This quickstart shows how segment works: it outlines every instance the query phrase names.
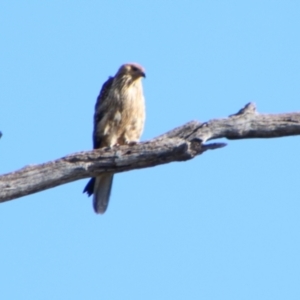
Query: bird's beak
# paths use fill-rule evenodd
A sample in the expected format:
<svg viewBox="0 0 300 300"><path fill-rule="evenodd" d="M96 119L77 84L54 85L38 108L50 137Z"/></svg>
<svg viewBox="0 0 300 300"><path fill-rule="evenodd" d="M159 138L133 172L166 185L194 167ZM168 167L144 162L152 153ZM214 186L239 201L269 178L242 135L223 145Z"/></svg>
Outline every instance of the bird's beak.
<svg viewBox="0 0 300 300"><path fill-rule="evenodd" d="M145 78L146 78L146 76L145 72L141 72L141 76Z"/></svg>

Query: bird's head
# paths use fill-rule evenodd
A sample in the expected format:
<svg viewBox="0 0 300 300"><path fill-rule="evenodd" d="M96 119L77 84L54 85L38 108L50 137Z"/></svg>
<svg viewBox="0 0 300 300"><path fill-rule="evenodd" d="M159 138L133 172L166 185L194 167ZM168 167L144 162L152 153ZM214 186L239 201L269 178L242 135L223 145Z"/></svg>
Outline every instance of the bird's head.
<svg viewBox="0 0 300 300"><path fill-rule="evenodd" d="M137 79L141 79L142 77L146 77L145 70L142 66L136 63L129 63L122 65L119 69L116 75L118 77L129 77L134 81Z"/></svg>

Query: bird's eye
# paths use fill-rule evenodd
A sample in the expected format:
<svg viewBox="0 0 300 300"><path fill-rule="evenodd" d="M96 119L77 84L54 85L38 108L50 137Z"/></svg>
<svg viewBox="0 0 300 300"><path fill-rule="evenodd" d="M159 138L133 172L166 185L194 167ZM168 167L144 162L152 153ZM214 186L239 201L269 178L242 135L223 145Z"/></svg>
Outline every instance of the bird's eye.
<svg viewBox="0 0 300 300"><path fill-rule="evenodd" d="M132 71L136 72L137 70L138 72L138 68L133 66L132 69Z"/></svg>

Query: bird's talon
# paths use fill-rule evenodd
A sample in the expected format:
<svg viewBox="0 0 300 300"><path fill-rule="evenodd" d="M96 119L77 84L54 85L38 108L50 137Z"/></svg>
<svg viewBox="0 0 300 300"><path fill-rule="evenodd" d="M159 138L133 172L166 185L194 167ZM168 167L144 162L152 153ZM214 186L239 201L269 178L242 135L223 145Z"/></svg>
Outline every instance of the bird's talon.
<svg viewBox="0 0 300 300"><path fill-rule="evenodd" d="M137 144L137 141L131 141L127 143L129 146L132 146Z"/></svg>

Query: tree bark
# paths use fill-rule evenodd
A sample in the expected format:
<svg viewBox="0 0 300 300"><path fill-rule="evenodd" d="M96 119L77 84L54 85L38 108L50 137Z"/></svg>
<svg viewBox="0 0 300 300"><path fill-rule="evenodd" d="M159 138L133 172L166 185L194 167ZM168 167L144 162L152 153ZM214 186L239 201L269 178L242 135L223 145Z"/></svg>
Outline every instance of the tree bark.
<svg viewBox="0 0 300 300"><path fill-rule="evenodd" d="M72 154L44 164L27 166L20 170L0 176L0 203L80 179L92 177L104 172L111 172L115 173L154 166L171 162L188 160L207 151L224 147L224 143L203 144L207 141L220 138L235 139L258 138L270 138L296 135L300 135L300 113L272 114L257 114L254 103L249 103L237 113L226 118L220 119L214 119L204 123L193 121L172 130L152 140L133 145L117 146L110 149L105 148Z"/></svg>

